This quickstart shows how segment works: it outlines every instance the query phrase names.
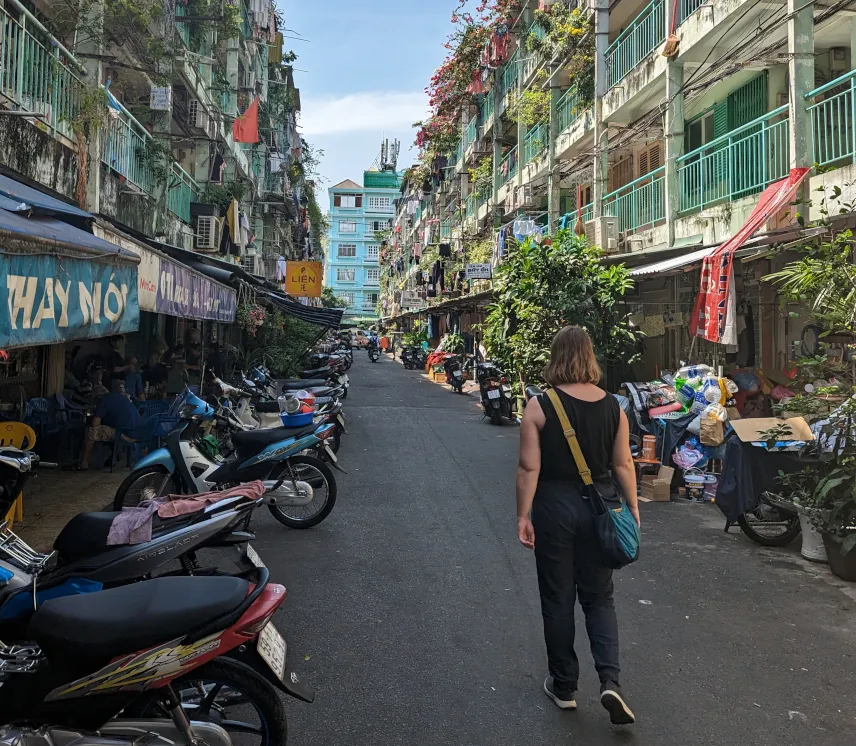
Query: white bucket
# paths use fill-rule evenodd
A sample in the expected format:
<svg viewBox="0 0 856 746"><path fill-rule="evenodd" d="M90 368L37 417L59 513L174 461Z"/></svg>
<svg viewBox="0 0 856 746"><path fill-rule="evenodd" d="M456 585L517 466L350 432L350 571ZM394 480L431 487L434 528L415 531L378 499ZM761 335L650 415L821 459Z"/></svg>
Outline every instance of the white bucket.
<svg viewBox="0 0 856 746"><path fill-rule="evenodd" d="M799 515L800 524L802 532L802 540L801 555L806 559L815 562L820 562L824 563L828 562L827 555L823 540L822 535L812 524L808 515L801 512Z"/></svg>

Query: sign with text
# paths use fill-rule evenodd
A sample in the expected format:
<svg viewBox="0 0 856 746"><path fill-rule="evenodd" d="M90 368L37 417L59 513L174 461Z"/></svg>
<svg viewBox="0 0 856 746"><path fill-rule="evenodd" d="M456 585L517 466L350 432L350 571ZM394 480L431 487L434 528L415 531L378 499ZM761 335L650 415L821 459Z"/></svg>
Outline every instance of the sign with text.
<svg viewBox="0 0 856 746"><path fill-rule="evenodd" d="M172 91L172 86L164 87L152 87L150 93L150 109L158 111L169 111L171 107Z"/></svg>
<svg viewBox="0 0 856 746"><path fill-rule="evenodd" d="M403 290L401 297L401 306L406 307L419 306L423 304L424 300L416 290Z"/></svg>
<svg viewBox="0 0 856 746"><path fill-rule="evenodd" d="M323 274L323 266L321 262L303 261L286 261L286 270L285 290L287 294L299 297L320 297L321 293Z"/></svg>
<svg viewBox="0 0 856 746"><path fill-rule="evenodd" d="M491 279L492 275L492 268L490 263L478 263L474 264L466 264L466 280Z"/></svg>
<svg viewBox="0 0 856 746"><path fill-rule="evenodd" d="M55 256L3 254L4 277L0 289L0 347L30 346L79 339L93 338L135 331L139 323L139 313L136 265L111 263Z"/></svg>

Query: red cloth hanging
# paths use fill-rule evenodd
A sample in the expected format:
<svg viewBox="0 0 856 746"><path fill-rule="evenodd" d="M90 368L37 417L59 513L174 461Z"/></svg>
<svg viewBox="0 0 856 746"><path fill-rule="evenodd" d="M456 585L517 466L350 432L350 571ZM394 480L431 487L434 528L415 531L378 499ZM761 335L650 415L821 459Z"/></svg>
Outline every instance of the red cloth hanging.
<svg viewBox="0 0 856 746"><path fill-rule="evenodd" d="M259 142L259 128L258 124L259 114L259 97L257 96L241 116L240 114L234 121L232 127L233 138L235 142L255 144Z"/></svg>

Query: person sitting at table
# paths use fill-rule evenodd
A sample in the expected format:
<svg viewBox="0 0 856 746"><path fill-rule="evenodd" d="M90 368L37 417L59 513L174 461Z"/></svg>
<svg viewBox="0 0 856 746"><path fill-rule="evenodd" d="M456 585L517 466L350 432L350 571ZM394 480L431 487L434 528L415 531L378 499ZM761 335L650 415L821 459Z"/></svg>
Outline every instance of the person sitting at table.
<svg viewBox="0 0 856 746"><path fill-rule="evenodd" d="M101 399L96 408L85 438L81 459L78 468L83 471L89 468L89 462L95 442L105 442L110 443L114 441L117 429L133 429L141 424L141 416L137 408L126 395L123 381L114 378L112 386L112 391Z"/></svg>
<svg viewBox="0 0 856 746"><path fill-rule="evenodd" d="M124 379L125 387L125 392L129 395L132 400L140 401L145 400L145 391L142 376L137 370L138 358L132 355L127 357L125 360L126 371Z"/></svg>

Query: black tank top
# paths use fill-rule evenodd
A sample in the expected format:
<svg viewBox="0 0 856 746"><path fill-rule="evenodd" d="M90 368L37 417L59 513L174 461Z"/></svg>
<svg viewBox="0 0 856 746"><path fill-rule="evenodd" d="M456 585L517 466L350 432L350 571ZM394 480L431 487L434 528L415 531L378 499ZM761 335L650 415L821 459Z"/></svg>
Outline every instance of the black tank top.
<svg viewBox="0 0 856 746"><path fill-rule="evenodd" d="M620 416L620 406L615 398L610 394L599 400L591 402L575 398L560 390L556 389L580 444L584 456L595 481L603 481L611 470L613 445L617 433ZM540 432L541 462L539 481L580 481L580 477L557 414L547 394L540 394L539 401L546 418L546 423Z"/></svg>

